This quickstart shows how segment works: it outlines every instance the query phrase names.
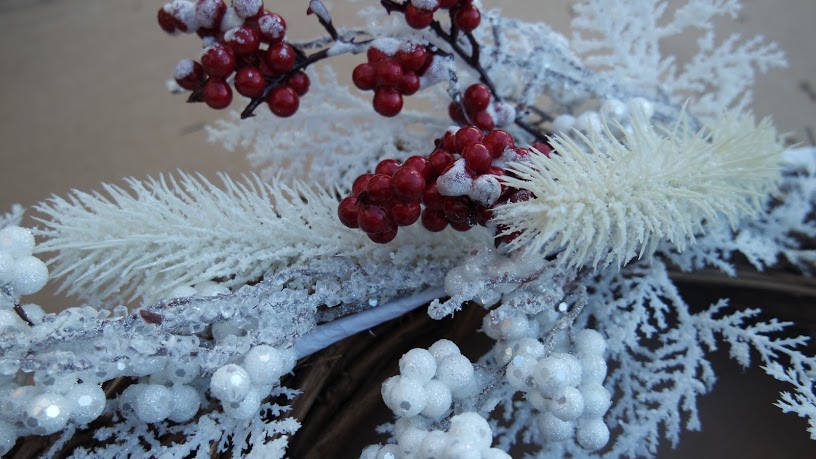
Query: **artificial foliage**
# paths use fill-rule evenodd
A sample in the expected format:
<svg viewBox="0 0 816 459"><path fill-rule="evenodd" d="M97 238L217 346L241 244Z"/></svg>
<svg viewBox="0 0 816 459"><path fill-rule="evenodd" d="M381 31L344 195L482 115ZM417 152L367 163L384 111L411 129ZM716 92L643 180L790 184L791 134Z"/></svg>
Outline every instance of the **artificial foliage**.
<svg viewBox="0 0 816 459"><path fill-rule="evenodd" d="M42 457L283 457L302 424L290 411L293 400L311 395L281 383L304 369L297 362L341 340L424 307L434 321L483 310L480 329L494 344L481 358L470 360L455 341L443 338L402 355L398 372L381 383L381 401L393 414L393 422L380 427L381 442L352 453L366 459L553 457L653 457L661 444L678 445L684 430L703 429L696 404L717 382L711 353L723 347L740 366L757 365L788 387L775 405L806 420L811 439L816 440L816 359L807 353L808 337L788 333L792 323L763 317L758 309L733 308L726 297L704 309L690 309L669 274L671 269L690 272L713 268L735 277L735 261L744 260L759 271L783 264L807 276L814 266L816 150L787 147L769 119L756 122L749 109L754 75L785 64L781 50L761 38L717 37L713 20L738 15L737 0L637 1L585 0L575 4L571 39L545 25L506 17L477 0L303 1L303 13L312 15L326 33L310 41L289 41L287 22L268 0L173 0L157 12L161 30L202 42L200 55L180 60L167 87L213 109L243 106L209 128L209 137L229 150L245 149L257 173L214 183L199 175L179 172L53 197L27 210L37 225L24 229L19 205L0 217L0 450L12 454L45 435L50 441ZM54 314L24 300L50 281L79 305ZM684 64L660 52L663 40L691 31L700 33L697 54ZM333 21L332 8L358 8L366 27L346 27ZM342 54L358 59L350 76L339 76L331 61Z"/></svg>

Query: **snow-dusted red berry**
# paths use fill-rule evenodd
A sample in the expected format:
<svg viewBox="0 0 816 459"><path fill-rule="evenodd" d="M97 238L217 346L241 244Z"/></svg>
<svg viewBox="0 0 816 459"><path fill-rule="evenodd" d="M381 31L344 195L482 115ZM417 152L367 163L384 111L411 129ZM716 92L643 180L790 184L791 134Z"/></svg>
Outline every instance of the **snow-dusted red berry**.
<svg viewBox="0 0 816 459"><path fill-rule="evenodd" d="M373 99L373 107L376 112L385 117L392 117L397 115L402 110L403 104L403 98L399 91L393 88L381 87L375 91L375 95Z"/></svg>
<svg viewBox="0 0 816 459"><path fill-rule="evenodd" d="M168 12L162 7L158 12L158 22L161 28L166 32L170 34L174 34L178 31L186 31L186 27L184 23L175 18L172 14Z"/></svg>
<svg viewBox="0 0 816 459"><path fill-rule="evenodd" d="M370 179L375 174L369 173L360 175L353 183L352 188L352 196L358 197L362 192L366 191L367 186Z"/></svg>
<svg viewBox="0 0 816 459"><path fill-rule="evenodd" d="M428 54L424 46L416 45L409 49L402 49L397 52L395 56L397 60L403 68L404 70L418 72L425 64L428 57Z"/></svg>
<svg viewBox="0 0 816 459"><path fill-rule="evenodd" d="M418 9L414 5L409 3L406 8L405 13L405 19L407 24L414 29L423 29L429 26L433 20L433 12Z"/></svg>
<svg viewBox="0 0 816 459"><path fill-rule="evenodd" d="M231 74L235 69L236 65L236 60L235 55L230 47L220 44L207 48L202 57L202 65L206 74L211 77L221 78L225 78Z"/></svg>
<svg viewBox="0 0 816 459"><path fill-rule="evenodd" d="M433 172L430 162L424 157L415 155L408 158L404 161L403 166L412 168L416 170L427 180L432 176Z"/></svg>
<svg viewBox="0 0 816 459"><path fill-rule="evenodd" d="M405 95L412 95L416 93L420 88L421 83L419 78L416 73L412 72L404 72L398 87L399 92Z"/></svg>
<svg viewBox="0 0 816 459"><path fill-rule="evenodd" d="M393 196L392 192L391 183L392 179L391 176L385 174L377 173L369 179L366 189L368 197L372 203L383 204L391 200Z"/></svg>
<svg viewBox="0 0 816 459"><path fill-rule="evenodd" d="M462 155L467 166L475 172L479 174L487 172L490 168L493 159L490 152L484 144L480 143L475 143L468 146L463 150Z"/></svg>
<svg viewBox="0 0 816 459"><path fill-rule="evenodd" d="M439 232L445 229L448 225L448 220L441 209L433 209L427 208L422 212L421 219L422 225L428 230L432 232Z"/></svg>
<svg viewBox="0 0 816 459"><path fill-rule="evenodd" d="M228 107L232 100L232 91L229 85L224 80L216 78L211 78L206 81L203 90L203 98L205 103L210 107L216 109L222 109Z"/></svg>
<svg viewBox="0 0 816 459"><path fill-rule="evenodd" d="M353 71L352 76L353 83L361 90L372 90L376 85L376 67L368 63L363 63L356 66Z"/></svg>
<svg viewBox="0 0 816 459"><path fill-rule="evenodd" d="M282 74L288 72L294 67L296 56L292 47L284 43L269 46L265 56L265 61L270 70L271 70L277 74Z"/></svg>
<svg viewBox="0 0 816 459"><path fill-rule="evenodd" d="M390 210L390 214L394 222L399 226L408 226L414 224L419 218L421 214L421 207L419 202L414 201L412 202L396 202L391 205Z"/></svg>
<svg viewBox="0 0 816 459"><path fill-rule="evenodd" d="M227 9L226 4L220 0L198 0L195 7L197 21L200 27L204 29L218 29L225 14Z"/></svg>
<svg viewBox="0 0 816 459"><path fill-rule="evenodd" d="M376 205L365 205L358 213L358 227L367 233L377 234L387 230L391 228L392 224L383 207Z"/></svg>
<svg viewBox="0 0 816 459"><path fill-rule="evenodd" d="M261 40L272 45L280 44L284 40L287 28L286 23L282 16L281 16L276 13L265 11L258 19L257 23L259 28Z"/></svg>
<svg viewBox="0 0 816 459"><path fill-rule="evenodd" d="M294 90L286 86L279 86L272 89L267 96L267 102L271 110L276 116L283 117L288 117L293 115L299 107L299 97Z"/></svg>
<svg viewBox="0 0 816 459"><path fill-rule="evenodd" d="M448 151L440 149L438 149L431 153L428 159L429 162L435 175L439 175L443 173L448 167L454 163L455 159L454 155Z"/></svg>
<svg viewBox="0 0 816 459"><path fill-rule="evenodd" d="M263 11L263 0L232 0L232 6L238 17L245 19L253 17L257 15Z"/></svg>
<svg viewBox="0 0 816 459"><path fill-rule="evenodd" d="M299 96L303 96L308 92L310 85L310 80L307 74L301 71L294 74L287 80L286 85L293 89Z"/></svg>
<svg viewBox="0 0 816 459"><path fill-rule="evenodd" d="M394 159L384 159L379 162L375 168L375 174L382 174L386 175L390 177L401 167L401 163Z"/></svg>
<svg viewBox="0 0 816 459"><path fill-rule="evenodd" d="M265 89L266 83L263 75L259 69L254 67L244 67L236 73L234 84L238 93L246 97L255 98L260 97Z"/></svg>
<svg viewBox="0 0 816 459"><path fill-rule="evenodd" d="M342 224L350 228L358 228L358 221L359 205L356 197L350 196L341 201L338 207L338 216Z"/></svg>
<svg viewBox="0 0 816 459"><path fill-rule="evenodd" d="M204 81L205 77L204 70L201 64L189 59L182 59L176 66L174 72L174 77L177 83L183 88L189 90L194 90Z"/></svg>
<svg viewBox="0 0 816 459"><path fill-rule="evenodd" d="M493 130L485 136L482 143L487 147L493 157L496 158L500 157L503 153L505 149L515 147L512 135L506 131L502 130Z"/></svg>
<svg viewBox="0 0 816 459"><path fill-rule="evenodd" d="M392 59L384 59L378 63L376 70L376 83L381 86L396 87L401 82L403 74L402 68L396 60Z"/></svg>
<svg viewBox="0 0 816 459"><path fill-rule="evenodd" d="M236 56L246 56L254 54L258 51L260 44L260 38L258 32L251 27L244 25L228 31L224 36L224 40L230 47Z"/></svg>
<svg viewBox="0 0 816 459"><path fill-rule="evenodd" d="M375 234L369 233L368 234L369 239L376 243L384 244L392 241L396 236L398 231L398 227L393 227L381 232Z"/></svg>
<svg viewBox="0 0 816 459"><path fill-rule="evenodd" d="M485 110L488 106L491 99L491 95L488 87L482 84L473 84L467 88L463 96L463 103L467 110L473 113L479 112Z"/></svg>
<svg viewBox="0 0 816 459"><path fill-rule="evenodd" d="M368 48L366 53L368 62L374 64L379 62L385 59L391 57L383 51L378 48L372 46Z"/></svg>
<svg viewBox="0 0 816 459"><path fill-rule="evenodd" d="M466 147L472 144L481 142L483 138L482 131L476 127L472 126L465 126L458 130L455 135L455 151L461 154Z"/></svg>
<svg viewBox="0 0 816 459"><path fill-rule="evenodd" d="M403 166L395 172L391 180L391 185L393 193L395 197L404 201L417 201L422 198L425 189L426 183L424 178L420 172L410 167Z"/></svg>
<svg viewBox="0 0 816 459"><path fill-rule="evenodd" d="M458 28L465 32L471 32L479 26L481 19L481 14L478 8L477 8L471 4L463 4L454 16L454 21Z"/></svg>

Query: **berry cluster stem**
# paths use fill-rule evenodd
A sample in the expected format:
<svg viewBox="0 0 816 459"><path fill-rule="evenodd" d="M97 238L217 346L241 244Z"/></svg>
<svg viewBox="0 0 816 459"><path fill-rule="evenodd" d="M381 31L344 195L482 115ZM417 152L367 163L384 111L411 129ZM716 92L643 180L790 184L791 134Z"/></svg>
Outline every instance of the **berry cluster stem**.
<svg viewBox="0 0 816 459"><path fill-rule="evenodd" d="M34 322L30 319L25 311L20 304L18 299L13 293L8 286L3 286L0 290L3 293L13 299L14 304L13 309L18 316L25 322L30 326L35 326Z"/></svg>

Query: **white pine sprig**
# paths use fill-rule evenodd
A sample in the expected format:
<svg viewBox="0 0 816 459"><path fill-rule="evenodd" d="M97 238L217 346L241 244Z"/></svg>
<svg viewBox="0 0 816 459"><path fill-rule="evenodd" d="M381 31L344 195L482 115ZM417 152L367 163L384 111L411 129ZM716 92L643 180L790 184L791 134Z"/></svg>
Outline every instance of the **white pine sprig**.
<svg viewBox="0 0 816 459"><path fill-rule="evenodd" d="M203 177L179 173L177 177L167 176L141 181L131 178L126 180L130 190L112 185L102 185L106 194L75 191L67 198L53 197L37 206L44 228L38 232L47 239L37 249L41 252L56 252L50 261L53 277L62 279L61 289L98 305L106 301L130 301L141 297L150 304L176 287L216 279L231 288L261 278L264 273L298 265L316 259L341 255L402 263L418 263L420 259L451 257L464 246L474 243L473 236L452 235L429 239L428 233L406 228L393 243L383 246L373 243L361 232L345 228L336 217L337 198L325 190L311 188L298 182L288 186L280 181L270 185L253 176L239 183L221 174L221 189Z"/></svg>
<svg viewBox="0 0 816 459"><path fill-rule="evenodd" d="M604 123L603 130L586 136L578 132L572 134L575 138L557 135L551 140L556 152L549 158L535 153L529 162L511 164L510 169L518 178L507 179L509 186L530 191L536 196L528 201L504 204L496 208L494 222L507 227L503 234L522 232L508 246L509 250L525 249L525 255L538 256L560 250L559 263L572 267L623 264L633 257L650 256L661 240L667 240L680 252L704 231L706 222L723 218L734 227L744 216L757 214L779 179L782 147L775 130L767 119L756 125L752 118L726 113L714 124L696 133L684 115L668 130L652 124L641 116L634 117L631 131Z"/></svg>

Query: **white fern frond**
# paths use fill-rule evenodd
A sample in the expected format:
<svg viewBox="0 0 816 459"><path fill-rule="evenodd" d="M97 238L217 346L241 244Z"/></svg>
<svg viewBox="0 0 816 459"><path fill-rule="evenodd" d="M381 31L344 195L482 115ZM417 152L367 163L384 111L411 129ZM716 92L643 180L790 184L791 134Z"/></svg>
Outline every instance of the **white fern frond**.
<svg viewBox="0 0 816 459"><path fill-rule="evenodd" d="M703 231L705 222L724 217L733 227L742 217L760 212L766 195L774 190L780 175L781 144L769 120L764 120L756 126L752 118L726 114L716 124L693 133L684 115L669 131L651 124L641 116L634 119L632 129L619 139L615 135L623 130L622 126L611 127L604 122L604 131L592 133L590 138L575 131L575 138L555 136L552 143L557 153L548 158L536 153L529 163L513 163L510 168L517 178L507 179L509 186L528 190L536 196L528 201L504 204L496 209L494 222L507 228L503 234L522 232L507 247L512 250L523 249L528 257L561 250L560 263L573 267L623 264L633 257L652 254L660 240L668 240L680 252Z"/></svg>
<svg viewBox="0 0 816 459"><path fill-rule="evenodd" d="M428 232L403 231L389 248L372 244L363 233L343 227L336 217L337 198L323 189L314 190L296 181L292 186L277 182L270 186L254 176L239 183L222 174L223 189L202 177L179 173L179 178L164 176L144 181L126 179L131 191L112 185L102 186L108 195L75 191L67 199L56 197L36 207L45 217L39 219L46 227L38 232L47 240L37 248L41 252L57 252L50 261L54 278L62 278L62 290L96 303L104 301L130 301L141 297L150 303L178 286L216 279L231 288L261 278L265 272L293 266L314 259L343 255L381 259L394 259L396 263L417 263L417 259L450 256L472 236L450 235L446 237L417 241Z"/></svg>

